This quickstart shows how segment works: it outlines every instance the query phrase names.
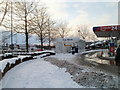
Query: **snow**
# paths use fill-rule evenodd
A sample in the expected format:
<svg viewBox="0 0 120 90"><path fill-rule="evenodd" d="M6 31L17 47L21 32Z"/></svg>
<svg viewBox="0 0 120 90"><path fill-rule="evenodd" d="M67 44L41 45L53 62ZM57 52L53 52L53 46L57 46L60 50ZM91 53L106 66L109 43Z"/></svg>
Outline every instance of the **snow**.
<svg viewBox="0 0 120 90"><path fill-rule="evenodd" d="M12 53L5 53L4 55L9 56L7 55L12 55Z"/></svg>
<svg viewBox="0 0 120 90"><path fill-rule="evenodd" d="M85 54L97 52L107 51L107 49L97 49L99 50L96 50L84 51L79 54Z"/></svg>
<svg viewBox="0 0 120 90"><path fill-rule="evenodd" d="M4 56L2 55L4 54L0 54L0 57Z"/></svg>
<svg viewBox="0 0 120 90"><path fill-rule="evenodd" d="M94 46L96 44L93 43L89 46Z"/></svg>
<svg viewBox="0 0 120 90"><path fill-rule="evenodd" d="M109 57L107 58L114 59L115 59L115 56L111 57Z"/></svg>
<svg viewBox="0 0 120 90"><path fill-rule="evenodd" d="M61 53L57 53L57 54L53 56L49 56L55 58L58 60L62 60L67 61L76 65L75 60L78 54L71 55L73 54L69 53L64 53L66 54ZM81 66L83 65L79 66L79 67L83 68L82 72L87 72L85 71L89 72L93 71L93 69L86 66Z"/></svg>
<svg viewBox="0 0 120 90"><path fill-rule="evenodd" d="M51 54L47 53L45 54L40 55L41 58Z"/></svg>
<svg viewBox="0 0 120 90"><path fill-rule="evenodd" d="M55 53L55 51L53 50L46 50L42 51L38 51L32 52L27 53L29 52L25 52L13 53L16 54L28 54L26 55L31 54L37 54L50 53Z"/></svg>
<svg viewBox="0 0 120 90"><path fill-rule="evenodd" d="M76 56L76 54L72 55L71 53L55 53L57 54L53 56L49 56L52 57L57 58L59 60L65 60L69 61L73 60Z"/></svg>
<svg viewBox="0 0 120 90"><path fill-rule="evenodd" d="M7 53L3 54L0 54L0 57L4 56L5 57L13 54L11 53Z"/></svg>
<svg viewBox="0 0 120 90"><path fill-rule="evenodd" d="M70 75L73 75L73 78L72 79L77 82L77 83L81 85L81 84L87 87L87 86L91 88L97 88L95 87L99 88L102 87L100 88L107 87L114 88L118 87L118 76L111 73L108 72L110 71L107 72L101 69L101 66L98 65L98 63L96 63L88 61L92 64L87 63L89 62L84 62L83 64L83 61L85 61L80 58L78 57L80 57L79 54L74 55L70 54L65 54L67 53L63 54L57 54L53 56L50 56L50 59L49 57L45 60L48 61L57 66L62 68L66 68L68 72L73 73ZM90 60L94 60L96 59L97 62L98 60L95 58L93 58ZM62 62L62 60L64 60L67 62ZM104 79L108 81L106 81L102 80ZM112 77L112 79L108 78L111 77ZM86 61L89 59L87 58L86 58L87 60ZM99 75L102 74L102 76ZM96 77L97 79L97 80L95 79ZM99 49L98 51L100 51ZM80 61L77 61L78 60Z"/></svg>
<svg viewBox="0 0 120 90"><path fill-rule="evenodd" d="M102 42L97 42L94 44L102 44Z"/></svg>
<svg viewBox="0 0 120 90"><path fill-rule="evenodd" d="M6 59L2 61L0 61L1 64L0 69L3 73L4 68L6 67L7 63L11 63L9 64L15 63L15 61L19 58L14 58L10 59Z"/></svg>
<svg viewBox="0 0 120 90"><path fill-rule="evenodd" d="M7 63L12 64L13 64L17 61L16 60L22 59L21 60L24 58L28 57L30 56L18 56L18 57L7 59L3 59L5 60L0 61L0 69L2 73L5 67L6 67Z"/></svg>
<svg viewBox="0 0 120 90"><path fill-rule="evenodd" d="M53 50L45 50L40 52L51 52L55 53L55 51Z"/></svg>
<svg viewBox="0 0 120 90"><path fill-rule="evenodd" d="M104 73L104 75L107 77L104 79L109 79L108 81L110 81L111 79L108 78L109 74L103 72L100 70L98 70L96 71L95 67L90 67L82 65L80 66L81 70L81 71L75 74L75 76L76 77L72 76L67 72L65 71L68 70L64 68L60 68L57 66L53 65L47 61L45 61L43 60L45 59L40 57L45 55L47 54L43 54L35 57L38 59L36 59L24 62L18 65L6 73L4 77L2 79L3 88L86 88L80 85L82 84L82 85L86 86L84 84L88 84L93 85L92 87L91 85L90 88L95 88L94 86L93 84L89 84L92 83L97 83L99 88L99 85L102 85L98 83L96 82L98 81L92 82L90 82L91 78L95 77L96 74L97 76L98 77L99 77L98 74ZM71 62L71 63L75 61L76 58L79 54L72 55L71 53L57 53L56 55L52 56L50 56L50 58L52 57L57 58L56 61L59 60L65 60ZM81 80L83 80L83 82L83 84L81 83L78 83L78 84L70 78L77 77L73 80L79 81L79 78L80 78L80 81L82 82ZM86 75L85 77L87 78L89 83L87 83L84 79L79 77L82 77L85 75ZM115 78L112 80L118 81L117 77L114 76L113 78ZM67 65L70 67L68 68L73 68L69 66L71 65ZM95 76L93 73L91 72L95 72ZM85 74L87 72L88 76ZM99 78L100 80L97 81L103 80ZM106 87L108 85L107 83ZM96 50L99 51L101 50ZM75 69L70 69L73 70ZM78 77L78 79L76 78ZM111 83L112 81L110 82ZM116 85L116 82L115 83ZM86 87L87 89L87 86Z"/></svg>
<svg viewBox="0 0 120 90"><path fill-rule="evenodd" d="M94 46L98 44L102 44L102 42L98 42L90 44L90 46Z"/></svg>
<svg viewBox="0 0 120 90"><path fill-rule="evenodd" d="M23 59L27 57L31 57L28 55L23 56L19 55L18 58L22 60Z"/></svg>
<svg viewBox="0 0 120 90"><path fill-rule="evenodd" d="M53 50L43 50L45 51L41 51L31 52L29 53L32 54L37 53L35 54L42 53L47 53L45 52L49 53L47 52L54 53L56 52Z"/></svg>
<svg viewBox="0 0 120 90"><path fill-rule="evenodd" d="M17 60L21 59L21 61L24 57L25 58L30 56L18 56L18 57L7 59L3 59L5 60L0 61L0 70L2 73L5 67L6 67L7 63L12 64L13 62L13 65L16 61ZM38 53L49 52L53 52L54 54L54 51L50 50L47 50L43 51L31 52L31 54L34 53ZM7 53L3 54L0 54L0 56L4 56L3 55L5 56L12 55L12 53ZM41 58L49 54L47 53L45 54L40 55Z"/></svg>
<svg viewBox="0 0 120 90"><path fill-rule="evenodd" d="M24 62L18 65L11 70L7 72L5 76L4 76L2 80L3 86L2 84L3 88L84 88L84 87L79 85L71 79L71 75L68 73L66 72L65 74L65 69L58 68L57 66L53 65L48 62L44 61L43 59L39 57L38 59L33 60Z"/></svg>

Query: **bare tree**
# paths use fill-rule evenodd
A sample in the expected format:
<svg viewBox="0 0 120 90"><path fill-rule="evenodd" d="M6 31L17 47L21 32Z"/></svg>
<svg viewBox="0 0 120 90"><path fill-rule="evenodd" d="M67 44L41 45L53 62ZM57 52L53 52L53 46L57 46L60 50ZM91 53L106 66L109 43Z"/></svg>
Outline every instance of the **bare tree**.
<svg viewBox="0 0 120 90"><path fill-rule="evenodd" d="M2 24L3 20L4 20L7 13L9 9L9 3L8 2L0 1L0 10L1 12L0 13L2 13L2 16L0 18L0 27Z"/></svg>
<svg viewBox="0 0 120 90"><path fill-rule="evenodd" d="M33 24L34 24L34 33L38 36L41 43L41 49L43 49L43 45L44 41L47 36L46 36L48 32L47 31L48 23L48 19L49 17L48 16L46 7L41 7L43 8L36 9L35 13L35 17L36 17Z"/></svg>
<svg viewBox="0 0 120 90"><path fill-rule="evenodd" d="M50 19L50 16L47 21L47 26L48 24L47 28L48 34L48 38L49 46L48 44L50 50L51 42L52 41L53 41L55 34L54 36L55 28L54 30L55 22L54 21Z"/></svg>
<svg viewBox="0 0 120 90"><path fill-rule="evenodd" d="M89 36L88 26L86 25L79 25L77 31L78 29L78 31L80 38L85 39Z"/></svg>
<svg viewBox="0 0 120 90"><path fill-rule="evenodd" d="M29 51L28 48L28 43L29 35L28 34L32 32L32 28L31 30L32 26L32 24L31 23L33 18L34 18L33 14L32 14L35 9L37 6L37 4L33 2L14 2L13 5L13 30L19 33L24 33L26 37L26 51L28 52ZM4 23L4 26L9 29L10 27L11 26L7 23L9 22L10 23L9 17L7 20L6 18L6 23Z"/></svg>
<svg viewBox="0 0 120 90"><path fill-rule="evenodd" d="M65 21L63 21L58 24L56 29L56 33L58 36L59 37L63 38L67 37L69 32L68 25Z"/></svg>
<svg viewBox="0 0 120 90"><path fill-rule="evenodd" d="M96 40L95 34L91 32L94 32L90 30L88 26L89 25L79 25L77 28L80 39L81 38L87 41Z"/></svg>

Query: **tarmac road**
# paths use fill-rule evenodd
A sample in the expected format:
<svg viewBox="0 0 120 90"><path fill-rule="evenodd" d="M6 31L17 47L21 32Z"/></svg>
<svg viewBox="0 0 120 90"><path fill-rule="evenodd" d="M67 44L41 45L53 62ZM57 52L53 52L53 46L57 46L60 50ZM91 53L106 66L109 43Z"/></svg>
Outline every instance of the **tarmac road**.
<svg viewBox="0 0 120 90"><path fill-rule="evenodd" d="M87 60L89 59L89 57L87 57L84 55L77 55L76 59L76 63L79 65L82 65L80 64L88 66L93 67L96 69L98 69L105 72L116 75L119 75L120 77L120 67L113 65L105 64L94 62L92 62L94 61L97 60L95 61L101 60L102 62L102 59L97 58L96 60L96 57L91 57L92 60L93 58L93 61L91 61Z"/></svg>

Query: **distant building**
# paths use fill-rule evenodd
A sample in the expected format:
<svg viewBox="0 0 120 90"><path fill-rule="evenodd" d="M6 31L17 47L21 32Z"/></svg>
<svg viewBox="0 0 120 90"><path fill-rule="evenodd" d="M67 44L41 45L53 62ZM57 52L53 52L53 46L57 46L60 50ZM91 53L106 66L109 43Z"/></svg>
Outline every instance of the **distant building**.
<svg viewBox="0 0 120 90"><path fill-rule="evenodd" d="M79 51L85 50L85 41L82 40L78 38L58 38L57 40L56 38L55 47L55 51L58 53L70 53L71 51L71 49L73 46L78 48Z"/></svg>

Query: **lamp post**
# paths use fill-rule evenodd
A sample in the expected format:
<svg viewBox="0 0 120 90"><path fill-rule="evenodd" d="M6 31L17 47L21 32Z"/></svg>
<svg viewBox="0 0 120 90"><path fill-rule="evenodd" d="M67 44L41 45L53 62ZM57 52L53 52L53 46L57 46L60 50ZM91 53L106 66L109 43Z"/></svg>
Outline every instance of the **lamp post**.
<svg viewBox="0 0 120 90"><path fill-rule="evenodd" d="M12 1L11 3L11 46L13 43L13 34L12 36L13 32L12 31L13 27L12 16Z"/></svg>

